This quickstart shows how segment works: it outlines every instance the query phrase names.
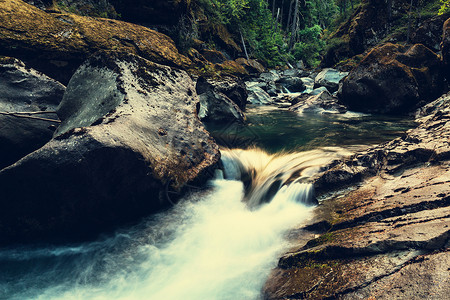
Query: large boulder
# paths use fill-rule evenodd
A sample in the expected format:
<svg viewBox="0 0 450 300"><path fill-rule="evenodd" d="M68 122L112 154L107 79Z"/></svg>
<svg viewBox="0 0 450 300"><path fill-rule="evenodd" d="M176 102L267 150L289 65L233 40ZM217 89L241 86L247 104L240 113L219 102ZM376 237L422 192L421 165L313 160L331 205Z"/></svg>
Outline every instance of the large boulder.
<svg viewBox="0 0 450 300"><path fill-rule="evenodd" d="M179 54L174 42L167 36L145 27L115 20L86 17L70 14L47 13L20 0L6 0L0 2L0 55L14 56L22 60L30 66L66 84L79 65L91 54L99 50L110 49L124 52L137 54L147 59L161 64L183 68L188 67L191 63L189 59Z"/></svg>
<svg viewBox="0 0 450 300"><path fill-rule="evenodd" d="M251 104L260 105L265 105L270 104L274 101L273 100L270 95L261 88L258 84L246 83L248 94L247 102Z"/></svg>
<svg viewBox="0 0 450 300"><path fill-rule="evenodd" d="M59 121L55 111L63 96L65 88L62 84L31 68L27 68L25 64L17 59L5 57L0 57L0 169L1 169L15 162L26 155L41 147L51 139Z"/></svg>
<svg viewBox="0 0 450 300"><path fill-rule="evenodd" d="M229 77L224 77L220 79L216 79L201 77L197 81L196 90L200 100L200 105L198 114L201 120L215 122L231 122L235 121L240 122L245 122L245 116L244 112L247 99L247 92L245 88L245 84L241 80Z"/></svg>
<svg viewBox="0 0 450 300"><path fill-rule="evenodd" d="M299 77L293 77L287 76L289 77L281 77L276 83L280 85L286 89L290 92L300 92L305 91L306 87L303 80Z"/></svg>
<svg viewBox="0 0 450 300"><path fill-rule="evenodd" d="M416 109L422 101L429 101L441 94L443 87L442 64L438 56L433 52L421 44L416 44L408 49L398 45L387 43L373 49L350 73L344 80L339 95L340 101L352 110L371 113L404 114Z"/></svg>
<svg viewBox="0 0 450 300"><path fill-rule="evenodd" d="M433 51L436 52L440 51L440 44L442 40L442 27L444 23L449 17L450 13L446 13L446 14L435 16L429 19L421 20L417 26L417 27L411 34L411 43L415 44L420 43L424 45Z"/></svg>
<svg viewBox="0 0 450 300"><path fill-rule="evenodd" d="M344 77L348 75L348 72L341 72L335 69L330 68L326 68L321 71L315 78L314 83L315 81L314 86L315 88L322 87L326 87L329 92L333 93L338 90L339 84L339 83Z"/></svg>
<svg viewBox="0 0 450 300"><path fill-rule="evenodd" d="M234 61L240 65L245 68L246 71L250 74L259 75L259 74L264 72L265 70L264 66L256 60L254 59L247 59L240 57L242 58L238 58Z"/></svg>
<svg viewBox="0 0 450 300"><path fill-rule="evenodd" d="M129 54L110 53L95 56L83 64L72 77L58 111L62 122L53 139L43 147L0 172L0 188L2 195L0 202L0 244L61 239L72 240L94 236L100 232L126 222L134 221L171 203L187 183L199 183L206 179L208 172L219 160L219 149L196 116L197 97L194 84L185 72L153 63L140 57Z"/></svg>
<svg viewBox="0 0 450 300"><path fill-rule="evenodd" d="M245 110L247 98L248 96L245 83L240 79L232 77L225 77L218 79L209 78L205 77L201 77L197 80L196 87L197 94L199 95L211 90L222 93L228 97L232 101L237 104L240 109L244 111Z"/></svg>

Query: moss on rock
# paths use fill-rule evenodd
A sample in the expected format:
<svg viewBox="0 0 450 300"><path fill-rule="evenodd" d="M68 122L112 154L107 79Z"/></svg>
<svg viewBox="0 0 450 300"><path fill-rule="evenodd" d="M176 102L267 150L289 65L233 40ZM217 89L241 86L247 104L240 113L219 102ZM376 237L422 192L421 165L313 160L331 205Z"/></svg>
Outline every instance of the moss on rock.
<svg viewBox="0 0 450 300"><path fill-rule="evenodd" d="M111 50L136 54L155 62L180 68L187 68L192 63L189 59L179 53L173 41L167 36L142 26L115 20L86 17L71 14L47 13L22 1L5 0L0 2L0 24L0 55L7 55L19 58L26 62L31 66L63 82L67 83L74 71L89 55L100 50Z"/></svg>

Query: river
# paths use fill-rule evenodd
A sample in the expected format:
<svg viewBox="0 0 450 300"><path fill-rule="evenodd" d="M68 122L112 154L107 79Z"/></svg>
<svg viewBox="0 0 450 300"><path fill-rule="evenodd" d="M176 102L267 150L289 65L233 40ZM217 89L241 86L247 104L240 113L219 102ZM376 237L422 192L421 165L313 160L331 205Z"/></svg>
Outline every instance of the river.
<svg viewBox="0 0 450 300"><path fill-rule="evenodd" d="M337 158L348 155L360 147L392 139L411 126L411 121L392 118L351 114L343 115L299 115L285 110L268 107L249 107L247 114L248 120L246 125L234 123L207 126L222 147L223 171L217 171L214 179L185 197L177 204L165 211L147 218L135 226L124 228L90 242L67 245L34 245L25 247L5 248L0 250L0 299L220 299L258 299L263 285L270 271L277 263L278 256L290 246L285 234L291 229L300 225L311 217L315 202L312 185L308 183L308 178L320 170L321 166Z"/></svg>

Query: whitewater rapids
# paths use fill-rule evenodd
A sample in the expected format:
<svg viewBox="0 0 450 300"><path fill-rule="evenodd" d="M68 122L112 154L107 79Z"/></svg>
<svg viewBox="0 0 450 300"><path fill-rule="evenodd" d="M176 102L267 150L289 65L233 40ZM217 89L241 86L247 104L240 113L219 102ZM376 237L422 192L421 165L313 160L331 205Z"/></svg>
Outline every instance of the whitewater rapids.
<svg viewBox="0 0 450 300"><path fill-rule="evenodd" d="M208 187L193 193L168 210L150 218L137 226L123 230L112 237L80 245L61 247L46 247L30 249L8 249L0 251L0 295L6 295L6 299L109 299L195 300L204 299L259 299L262 287L271 269L276 266L278 256L289 247L286 232L310 218L314 200L312 184L308 183L308 178L320 171L323 166L335 159L351 153L339 148L328 148L298 153L270 155L258 149L242 150L222 150L223 172L218 172L216 179L210 181Z"/></svg>

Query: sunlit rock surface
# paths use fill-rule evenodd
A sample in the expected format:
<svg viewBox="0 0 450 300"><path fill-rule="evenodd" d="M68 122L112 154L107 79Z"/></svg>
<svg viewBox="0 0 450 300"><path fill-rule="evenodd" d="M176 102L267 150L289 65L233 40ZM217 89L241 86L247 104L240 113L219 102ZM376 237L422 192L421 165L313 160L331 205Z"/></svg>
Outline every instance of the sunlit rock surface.
<svg viewBox="0 0 450 300"><path fill-rule="evenodd" d="M417 112L418 127L407 132L405 136L360 153L329 170L316 181L317 191L326 186L340 187L368 178L351 191L334 194L316 208L314 222L296 230L294 237L298 245L280 258L278 265L269 278L264 289L265 299L308 298L314 299L333 298L349 299L374 297L383 299L402 298L421 299L425 298L438 299L445 298L450 288L448 264L449 256L448 251L450 236L450 143L450 95L446 94ZM391 287L387 290L383 287L387 284Z"/></svg>

